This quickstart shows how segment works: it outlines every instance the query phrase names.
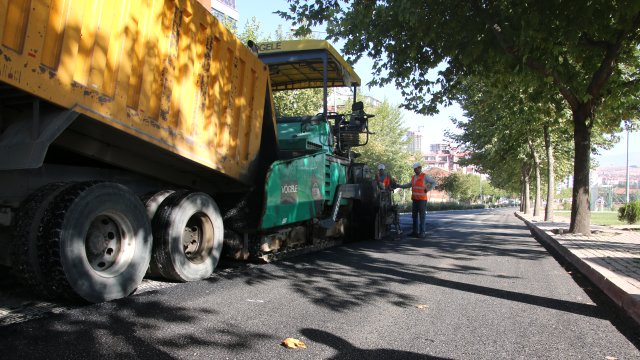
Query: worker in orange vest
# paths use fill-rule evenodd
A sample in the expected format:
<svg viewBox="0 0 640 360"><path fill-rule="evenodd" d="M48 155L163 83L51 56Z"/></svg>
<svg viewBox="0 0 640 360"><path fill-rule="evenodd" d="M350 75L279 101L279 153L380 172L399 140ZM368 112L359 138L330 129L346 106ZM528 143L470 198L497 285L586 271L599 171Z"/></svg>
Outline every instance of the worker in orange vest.
<svg viewBox="0 0 640 360"><path fill-rule="evenodd" d="M381 190L385 190L389 189L392 184L395 184L395 180L393 179L386 173L384 164L379 164L377 168L378 168L378 172L376 175L376 181L378 185Z"/></svg>
<svg viewBox="0 0 640 360"><path fill-rule="evenodd" d="M408 236L423 238L426 236L425 231L426 206L428 199L427 193L437 185L435 180L422 172L422 165L417 161L413 166L415 175L414 175L409 183L397 186L401 188L412 188L412 208L413 232Z"/></svg>

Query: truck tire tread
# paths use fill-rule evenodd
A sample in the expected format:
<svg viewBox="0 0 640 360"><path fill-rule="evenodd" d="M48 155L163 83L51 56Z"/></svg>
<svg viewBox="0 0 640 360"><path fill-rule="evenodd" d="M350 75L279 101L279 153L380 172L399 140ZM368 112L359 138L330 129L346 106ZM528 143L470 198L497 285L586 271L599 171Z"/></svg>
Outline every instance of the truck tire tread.
<svg viewBox="0 0 640 360"><path fill-rule="evenodd" d="M36 293L46 297L51 297L48 292L42 267L47 261L47 257L44 253L43 239L39 234L42 230L42 224L47 215L46 210L51 202L59 193L72 184L67 182L55 182L40 187L23 201L16 214L16 221L13 227L13 236L14 240L11 244L10 252L13 261L12 272L17 277L30 289Z"/></svg>
<svg viewBox="0 0 640 360"><path fill-rule="evenodd" d="M161 274L166 279L183 282L199 280L210 276L216 266L221 254L224 228L219 210L214 200L204 193L190 192L176 192L165 199L158 210L152 224L154 241L152 258L149 272ZM182 220L187 219L193 215L181 207L188 198L199 197L205 202L205 206L200 207L197 212L207 215L213 226L213 236L210 253L205 255L208 259L201 264L191 265L188 260L184 261L185 254L178 250L182 245L177 246L175 242L176 238L176 227L183 227Z"/></svg>
<svg viewBox="0 0 640 360"><path fill-rule="evenodd" d="M140 283L135 283L133 287L127 291L127 286L132 284L125 281L134 282L138 272L136 268L142 266L146 269L150 255L151 243L151 234L149 222L146 216L146 211L142 217L142 203L139 203L140 213L127 214L134 224L135 232L142 233L141 238L136 240L136 252L127 264L126 269L108 281L119 282L118 286L122 288L123 294L115 296L107 294L108 289L101 294L100 290L93 292L90 285L84 294L79 294L72 284L72 278L86 276L85 281L89 283L96 280L91 279L91 272L83 273L73 273L73 270L65 270L63 261L75 260L63 253L69 241L62 238L74 227L64 228L71 226L65 223L71 219L67 215L81 196L92 188L98 186L103 189L122 190L122 194L126 193L127 189L118 184L95 181L78 183L69 187L56 196L47 210L47 215L39 235L42 239L38 240L45 245L48 260L43 267L48 292L58 298L66 299L75 302L97 302L130 295ZM138 202L137 198L131 192L128 199ZM144 272L138 275L141 282ZM115 280L121 277L125 282Z"/></svg>

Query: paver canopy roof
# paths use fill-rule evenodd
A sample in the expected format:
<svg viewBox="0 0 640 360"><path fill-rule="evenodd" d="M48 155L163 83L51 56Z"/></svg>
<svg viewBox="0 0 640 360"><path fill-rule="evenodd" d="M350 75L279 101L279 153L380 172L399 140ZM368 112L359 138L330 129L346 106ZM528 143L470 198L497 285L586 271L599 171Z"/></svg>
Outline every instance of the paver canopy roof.
<svg viewBox="0 0 640 360"><path fill-rule="evenodd" d="M262 43L258 44L260 59L269 66L271 83L273 91L314 88L322 88L324 83L323 74L323 62L327 62L327 87L351 87L360 85L360 78L342 56L326 40L291 40Z"/></svg>

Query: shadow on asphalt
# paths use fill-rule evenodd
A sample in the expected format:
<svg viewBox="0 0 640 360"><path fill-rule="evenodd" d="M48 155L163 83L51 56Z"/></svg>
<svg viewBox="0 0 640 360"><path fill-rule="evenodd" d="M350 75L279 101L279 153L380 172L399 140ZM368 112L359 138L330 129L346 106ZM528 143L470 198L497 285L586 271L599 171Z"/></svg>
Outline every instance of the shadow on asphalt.
<svg viewBox="0 0 640 360"><path fill-rule="evenodd" d="M544 247L555 260L564 268L567 273L594 303L598 305L604 317L608 319L617 330L640 350L640 324L638 324L627 314L608 296L590 280L585 276L572 264L565 259L556 249L552 247L544 241L536 239L542 247ZM606 257L600 258L593 257L589 260L605 265ZM587 244L581 244L581 247L587 248ZM637 249L632 250L637 251Z"/></svg>
<svg viewBox="0 0 640 360"><path fill-rule="evenodd" d="M602 319L607 315L596 305L551 298L445 279L436 276L447 272L499 277L509 276L491 273L484 268L458 264L451 267L424 266L422 262L414 264L390 260L385 253L411 257L418 255L464 261L473 257L490 256L510 257L535 261L549 255L528 234L525 227L511 224L496 224L486 225L461 219L456 228L447 228L446 240L432 224L428 225L428 239L408 239L360 242L284 260L269 266L251 266L235 272L226 273L206 281L215 282L228 280L241 281L250 286L284 280L291 289L318 306L337 312L346 312L375 302L384 301L399 307L413 307L419 299L390 287L389 283L410 284L425 284L527 304ZM198 307L167 306L152 292L125 299L83 308L42 319L0 328L0 338L12 340L0 342L0 354L14 354L18 348L21 358L51 358L51 353L60 358L122 358L159 359L172 358L168 351L201 346L235 349L249 349L260 339L272 339L274 335L238 328L232 323L220 323L224 317L205 303ZM333 347L338 353L334 358L438 359L423 354L385 349L368 350L358 348L341 338L321 330L305 328L300 331L311 340ZM218 325L204 331L223 333L212 342L211 338L197 332L189 325L206 316ZM179 337L157 338L146 333L160 333L168 326L184 328L184 334ZM109 339L116 337L127 345L116 348L109 345ZM185 288L188 298L198 298L198 292L188 293L191 288ZM403 224L405 233L409 230L405 220ZM473 225L474 231L462 225ZM488 229L492 236L481 232Z"/></svg>
<svg viewBox="0 0 640 360"><path fill-rule="evenodd" d="M25 359L152 359L175 359L175 353L182 353L188 349L208 348L247 349L261 339L267 338L276 341L273 335L241 328L234 324L214 320L216 327L209 331L205 328L198 331L190 325L205 318L220 319L220 312L211 310L210 304L202 304L199 308L189 307L169 306L165 303L152 298L148 292L139 296L88 306L78 310L50 316L44 319L6 326L0 328L0 353L4 359L16 358ZM175 326L183 329L182 335L163 338L163 330ZM212 339L211 333L221 333ZM110 342L117 338L116 346Z"/></svg>
<svg viewBox="0 0 640 360"><path fill-rule="evenodd" d="M449 358L436 357L413 352L388 349L362 349L355 346L346 340L328 332L316 329L305 328L301 330L301 334L314 342L326 345L334 349L338 353L329 359L335 360L344 359L383 359L387 360L392 359L422 359L426 360L449 359Z"/></svg>
<svg viewBox="0 0 640 360"><path fill-rule="evenodd" d="M395 291L388 286L390 283L413 284L420 283L503 299L596 318L604 318L596 305L582 303L522 293L440 278L436 274L446 272L468 273L482 271L478 268L461 266L452 268L426 267L422 265L413 265L391 261L384 258L374 257L363 251L361 247L353 245L323 252L320 257L305 256L282 262L275 265L284 270L282 277L265 268L252 268L252 276L248 277L244 274L239 274L247 285L251 285L286 279L295 291L318 306L337 312L346 312L356 307L382 300L400 307L411 307L419 300L410 295ZM412 253L423 244L431 242L417 240L394 248L395 254L403 254L403 248ZM377 249L368 244L364 246L370 251Z"/></svg>
<svg viewBox="0 0 640 360"><path fill-rule="evenodd" d="M462 261L484 256L511 257L535 261L550 256L528 233L527 227L510 224L479 225L475 222L469 222L476 228L490 228L493 235L489 236L464 230L464 226L456 226L459 230L448 228L446 234L439 234L433 224L429 224L427 240L403 238L401 242L393 241L373 241L356 243L278 262L274 265L283 270L282 275L263 267L252 268L250 276L245 273L231 274L230 278L240 277L247 285L262 284L278 280L286 280L295 291L318 306L337 312L346 312L356 307L380 301L385 301L400 307L413 306L418 300L411 295L392 290L389 283L412 284L420 283L503 299L601 319L605 317L596 305L551 298L440 278L437 274L452 273L487 276L502 278L515 278L502 274L490 273L483 268L459 264L446 267L415 265L393 261L383 255L387 253L414 257L420 255L432 258L446 258Z"/></svg>

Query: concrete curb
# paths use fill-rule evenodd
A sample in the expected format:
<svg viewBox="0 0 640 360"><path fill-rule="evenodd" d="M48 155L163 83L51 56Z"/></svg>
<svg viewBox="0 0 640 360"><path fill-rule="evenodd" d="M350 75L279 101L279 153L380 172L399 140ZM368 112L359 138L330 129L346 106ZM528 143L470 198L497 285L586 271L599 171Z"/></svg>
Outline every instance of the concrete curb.
<svg viewBox="0 0 640 360"><path fill-rule="evenodd" d="M552 247L563 257L574 266L585 276L599 288L634 320L640 326L640 296L628 293L620 283L616 281L617 276L613 273L605 269L599 269L584 261L562 245L557 241L547 232L540 229L515 211L514 215L524 222L536 239Z"/></svg>

